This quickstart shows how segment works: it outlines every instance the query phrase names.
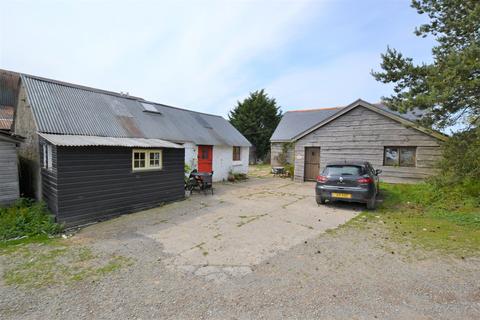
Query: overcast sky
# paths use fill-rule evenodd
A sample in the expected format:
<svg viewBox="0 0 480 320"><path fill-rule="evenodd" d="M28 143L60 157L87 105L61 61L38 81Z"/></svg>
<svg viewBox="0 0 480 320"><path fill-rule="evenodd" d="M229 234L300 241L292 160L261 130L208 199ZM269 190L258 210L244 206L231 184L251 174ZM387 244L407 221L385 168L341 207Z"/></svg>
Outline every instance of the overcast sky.
<svg viewBox="0 0 480 320"><path fill-rule="evenodd" d="M251 91L263 88L276 99L283 110L304 109L345 105L360 97L374 103L390 93L391 88L375 81L370 74L371 69L379 70L380 55L389 45L420 61L430 61L432 41L418 38L413 33L414 27L426 20L409 7L410 0L329 0L301 0L149 1L16 1L0 0L0 68L12 70L109 90L125 92L158 102L226 116L239 99L245 98Z"/></svg>

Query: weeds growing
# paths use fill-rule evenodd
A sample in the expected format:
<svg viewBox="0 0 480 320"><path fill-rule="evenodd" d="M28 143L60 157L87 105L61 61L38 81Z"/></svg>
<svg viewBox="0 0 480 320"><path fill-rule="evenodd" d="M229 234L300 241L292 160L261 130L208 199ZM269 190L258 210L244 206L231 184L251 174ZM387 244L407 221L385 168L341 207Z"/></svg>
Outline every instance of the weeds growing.
<svg viewBox="0 0 480 320"><path fill-rule="evenodd" d="M40 203L35 202L32 200L24 198L20 199L10 207L0 207L0 241L24 237L34 237L51 236L62 231L62 226L54 222L54 219L44 203L40 202Z"/></svg>

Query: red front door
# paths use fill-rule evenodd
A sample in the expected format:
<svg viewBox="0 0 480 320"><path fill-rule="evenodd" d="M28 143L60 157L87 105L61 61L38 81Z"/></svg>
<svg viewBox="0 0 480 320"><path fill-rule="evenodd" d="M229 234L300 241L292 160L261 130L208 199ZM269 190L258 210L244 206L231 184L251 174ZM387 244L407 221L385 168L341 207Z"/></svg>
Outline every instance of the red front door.
<svg viewBox="0 0 480 320"><path fill-rule="evenodd" d="M212 168L213 150L212 146L206 145L199 145L198 148L198 171L201 172L213 172Z"/></svg>

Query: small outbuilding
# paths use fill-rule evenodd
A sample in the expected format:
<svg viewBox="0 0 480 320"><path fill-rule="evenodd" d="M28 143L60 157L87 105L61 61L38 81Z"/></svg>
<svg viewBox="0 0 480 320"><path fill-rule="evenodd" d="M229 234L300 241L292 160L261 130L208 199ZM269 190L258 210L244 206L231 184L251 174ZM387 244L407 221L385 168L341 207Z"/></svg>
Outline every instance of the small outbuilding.
<svg viewBox="0 0 480 320"><path fill-rule="evenodd" d="M19 152L23 170L29 176L27 186L31 195L46 202L58 221L70 226L84 224L156 206L160 204L184 198L184 168L186 164L201 171L214 172L214 180L226 179L229 171L246 173L248 169L248 156L250 143L223 117L173 107L118 93L27 75L21 75L20 91L14 125L15 132L27 137Z"/></svg>
<svg viewBox="0 0 480 320"><path fill-rule="evenodd" d="M18 172L17 149L22 140L20 137L12 135L10 133L0 130L0 205L9 205L19 198L19 177Z"/></svg>
<svg viewBox="0 0 480 320"><path fill-rule="evenodd" d="M271 138L271 160L272 166L277 166L287 163L294 165L294 177L296 181L305 181L314 180L329 161L354 160L369 161L375 168L383 171L380 177L383 181L395 183L411 183L420 181L434 174L436 162L441 158L441 143L447 139L445 135L421 126L416 120L421 116L420 112L412 112L405 114L395 113L382 104L372 104L360 99L345 107L327 108L322 109L290 111L285 113L283 117Z"/></svg>

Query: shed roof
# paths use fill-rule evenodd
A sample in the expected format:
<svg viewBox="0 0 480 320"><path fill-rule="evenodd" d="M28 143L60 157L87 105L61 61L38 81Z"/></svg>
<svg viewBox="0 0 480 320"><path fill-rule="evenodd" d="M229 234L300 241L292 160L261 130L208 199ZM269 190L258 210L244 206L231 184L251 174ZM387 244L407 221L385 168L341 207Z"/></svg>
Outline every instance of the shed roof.
<svg viewBox="0 0 480 320"><path fill-rule="evenodd" d="M0 130L0 141L5 141L17 144L24 141L24 137L18 136L20 135L15 135L9 132L4 130Z"/></svg>
<svg viewBox="0 0 480 320"><path fill-rule="evenodd" d="M347 113L355 108L359 107L363 107L387 117L404 125L410 127L440 140L445 141L447 138L447 136L441 133L435 131L429 128L425 128L416 122L406 118L400 113L391 111L390 109L385 110L382 104L380 108L378 105L371 104L361 99L358 99L346 107L340 109L335 113L329 117L322 121L307 129L295 136L292 140L297 140L319 128L338 118ZM409 115L412 117L420 118L414 113Z"/></svg>
<svg viewBox="0 0 480 320"><path fill-rule="evenodd" d="M334 108L329 108L306 110L289 111L285 112L279 124L272 135L271 140L272 142L289 141L298 134L318 123L323 121L339 111L343 107L336 107Z"/></svg>
<svg viewBox="0 0 480 320"><path fill-rule="evenodd" d="M248 140L227 121L222 117L183 109L147 101L141 98L129 96L113 92L32 76L22 75L22 81L26 89L39 132L50 134L92 136L103 137L126 138L160 139L175 142L193 142L197 144L214 145L251 146Z"/></svg>
<svg viewBox="0 0 480 320"><path fill-rule="evenodd" d="M131 138L102 137L96 136L66 135L40 133L40 136L52 144L58 146L114 146L127 147L150 148L183 148L182 145L159 139Z"/></svg>
<svg viewBox="0 0 480 320"><path fill-rule="evenodd" d="M325 108L288 111L284 114L280 122L270 140L273 142L281 142L290 141L302 133L320 123L321 123L350 106L341 106L339 107ZM406 120L413 122L421 118L422 114L423 114L421 110L416 110L405 113L394 112L385 105L381 103L376 103L374 104L370 104L380 109L381 110L400 117Z"/></svg>

